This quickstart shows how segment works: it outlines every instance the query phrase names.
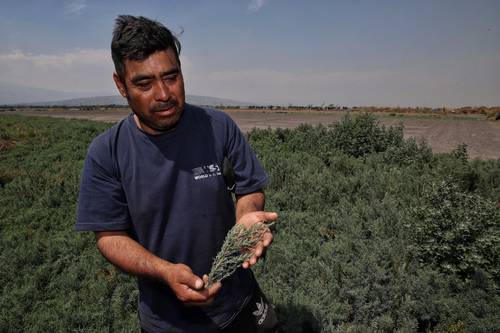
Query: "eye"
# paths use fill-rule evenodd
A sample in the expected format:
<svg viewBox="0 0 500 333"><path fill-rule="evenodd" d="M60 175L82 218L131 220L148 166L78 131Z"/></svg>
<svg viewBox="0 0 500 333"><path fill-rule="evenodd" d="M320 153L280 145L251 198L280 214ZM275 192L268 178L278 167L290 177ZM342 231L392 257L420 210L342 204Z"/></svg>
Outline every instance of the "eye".
<svg viewBox="0 0 500 333"><path fill-rule="evenodd" d="M140 81L135 84L135 85L140 88L140 89L145 90L149 89L151 86L151 82L149 81Z"/></svg>
<svg viewBox="0 0 500 333"><path fill-rule="evenodd" d="M174 74L169 74L164 76L163 79L166 81L174 81L176 80L178 75L177 73L172 73Z"/></svg>

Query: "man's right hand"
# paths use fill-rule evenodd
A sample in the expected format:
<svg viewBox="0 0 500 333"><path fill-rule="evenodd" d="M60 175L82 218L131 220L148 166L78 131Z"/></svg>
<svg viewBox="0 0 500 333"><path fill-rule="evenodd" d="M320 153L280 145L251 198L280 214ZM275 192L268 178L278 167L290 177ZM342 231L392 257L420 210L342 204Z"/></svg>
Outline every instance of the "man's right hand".
<svg viewBox="0 0 500 333"><path fill-rule="evenodd" d="M207 305L211 303L221 287L221 283L216 283L209 288L205 288L205 283L208 277L204 274L203 279L193 274L191 268L183 264L170 264L165 275L165 281L170 287L178 299L186 305L191 305L196 306Z"/></svg>
<svg viewBox="0 0 500 333"><path fill-rule="evenodd" d="M148 251L141 245L131 238L126 231L103 231L101 232L96 232L97 244L100 251L108 260L119 268L134 275L158 279L168 284L180 301L187 305L203 305L210 304L215 296L219 291L221 287L220 283L215 284L210 288L203 288L208 280L208 276L204 275L203 280L199 277L193 274L191 268L183 264L173 264L154 255Z"/></svg>

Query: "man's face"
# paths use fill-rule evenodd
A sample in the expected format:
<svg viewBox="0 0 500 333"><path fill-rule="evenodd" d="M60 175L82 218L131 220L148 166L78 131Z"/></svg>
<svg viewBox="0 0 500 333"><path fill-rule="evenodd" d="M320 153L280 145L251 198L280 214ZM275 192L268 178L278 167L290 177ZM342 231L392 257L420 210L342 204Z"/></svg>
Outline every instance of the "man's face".
<svg viewBox="0 0 500 333"><path fill-rule="evenodd" d="M185 95L183 78L180 65L173 50L168 48L168 50L155 52L143 61L126 60L124 63L125 67L125 75L123 83L115 72L113 76L118 89L122 95L127 99L129 104L135 115L136 124L148 134L158 134L170 130L176 126L182 114L185 104Z"/></svg>

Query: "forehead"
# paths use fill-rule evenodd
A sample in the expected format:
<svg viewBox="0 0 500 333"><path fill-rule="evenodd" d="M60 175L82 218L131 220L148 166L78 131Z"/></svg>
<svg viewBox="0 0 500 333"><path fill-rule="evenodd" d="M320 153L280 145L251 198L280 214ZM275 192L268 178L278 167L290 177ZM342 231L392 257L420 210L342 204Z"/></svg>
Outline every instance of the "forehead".
<svg viewBox="0 0 500 333"><path fill-rule="evenodd" d="M125 74L126 78L130 79L138 75L157 75L163 72L178 69L180 70L180 65L177 60L175 52L171 49L166 49L168 50L158 51L152 54L143 60L124 60Z"/></svg>

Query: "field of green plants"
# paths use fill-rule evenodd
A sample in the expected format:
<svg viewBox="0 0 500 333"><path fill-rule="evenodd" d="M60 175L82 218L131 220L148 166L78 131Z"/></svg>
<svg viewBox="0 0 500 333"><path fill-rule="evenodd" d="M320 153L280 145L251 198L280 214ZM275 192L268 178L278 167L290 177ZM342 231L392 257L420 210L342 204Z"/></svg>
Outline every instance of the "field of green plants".
<svg viewBox="0 0 500 333"><path fill-rule="evenodd" d="M295 129L253 130L247 136L273 181L267 191L267 209L279 212L280 220L275 226L275 240L264 260L256 266L255 271L262 288L275 305L285 332L500 332L500 160L469 161L465 145L448 154L434 155L426 143L403 139L403 128L381 128L371 115L344 118L341 123L328 127L301 126ZM134 278L118 271L105 261L97 251L93 235L73 231L80 174L87 147L91 140L111 125L96 122L8 116L0 117L0 332L138 332L136 311L137 293Z"/></svg>

